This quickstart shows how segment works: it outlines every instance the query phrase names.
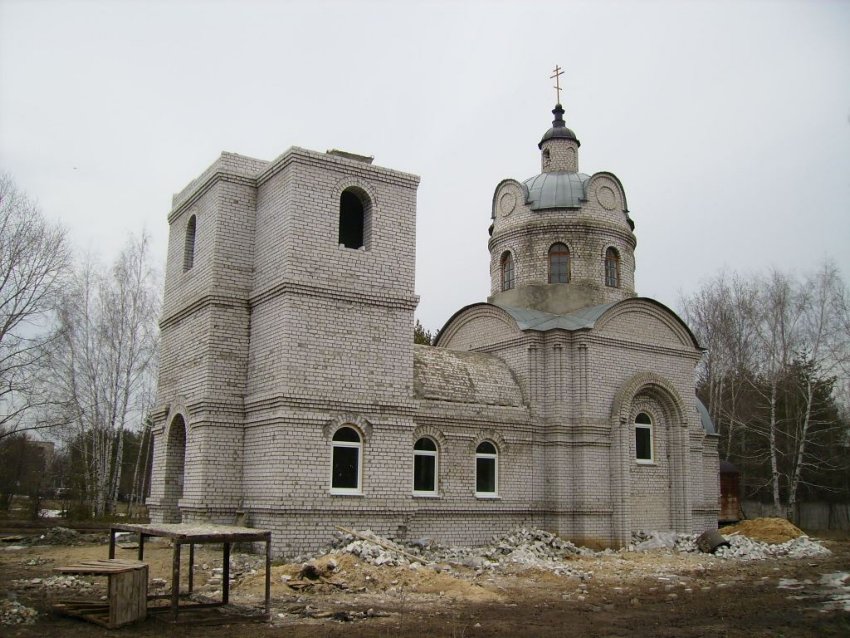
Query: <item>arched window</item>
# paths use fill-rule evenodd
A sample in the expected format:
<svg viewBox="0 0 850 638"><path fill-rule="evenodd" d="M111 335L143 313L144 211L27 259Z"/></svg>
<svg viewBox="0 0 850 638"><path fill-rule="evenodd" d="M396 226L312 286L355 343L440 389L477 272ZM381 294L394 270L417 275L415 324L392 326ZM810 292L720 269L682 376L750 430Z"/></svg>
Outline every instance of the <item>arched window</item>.
<svg viewBox="0 0 850 638"><path fill-rule="evenodd" d="M475 495L478 497L493 497L497 496L498 488L498 453L494 444L488 441L484 441L477 446L475 455L476 465L476 488Z"/></svg>
<svg viewBox="0 0 850 638"><path fill-rule="evenodd" d="M635 455L637 463L643 463L650 464L654 462L652 420L646 413L640 412L635 419Z"/></svg>
<svg viewBox="0 0 850 638"><path fill-rule="evenodd" d="M351 249L370 248L370 241L372 221L371 216L371 205L365 192L360 189L349 188L343 191L340 197L339 216L339 227L338 240L339 244Z"/></svg>
<svg viewBox="0 0 850 638"><path fill-rule="evenodd" d="M549 261L549 283L568 283L570 279L569 249L564 243L555 243L550 247L548 255Z"/></svg>
<svg viewBox="0 0 850 638"><path fill-rule="evenodd" d="M417 440L414 445L414 485L413 489L414 493L422 495L433 495L437 494L438 459L438 451L435 442L429 438L424 437Z"/></svg>
<svg viewBox="0 0 850 638"><path fill-rule="evenodd" d="M184 243L184 260L183 267L184 273L193 267L194 261L194 255L196 231L196 216L192 215L189 220L186 227Z"/></svg>
<svg viewBox="0 0 850 638"><path fill-rule="evenodd" d="M514 264L512 254L509 252L505 252L501 259L501 275L502 291L511 290L514 286Z"/></svg>
<svg viewBox="0 0 850 638"><path fill-rule="evenodd" d="M606 251L605 260L605 282L606 286L616 288L620 287L620 260L618 252L613 247L609 247Z"/></svg>
<svg viewBox="0 0 850 638"><path fill-rule="evenodd" d="M361 457L362 445L359 433L351 427L346 426L337 430L333 436L332 443L332 465L331 492L337 494L361 494Z"/></svg>

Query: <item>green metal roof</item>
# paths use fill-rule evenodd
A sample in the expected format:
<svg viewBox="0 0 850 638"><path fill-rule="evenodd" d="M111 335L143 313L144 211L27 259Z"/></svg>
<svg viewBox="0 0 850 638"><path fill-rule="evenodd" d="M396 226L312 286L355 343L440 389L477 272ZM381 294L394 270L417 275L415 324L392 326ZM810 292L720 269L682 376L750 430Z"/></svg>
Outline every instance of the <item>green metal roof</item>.
<svg viewBox="0 0 850 638"><path fill-rule="evenodd" d="M606 304L584 308L567 314L559 315L528 308L519 308L498 306L511 315L521 330L547 331L554 329L562 329L571 331L581 329L592 328L600 316L618 302L613 302Z"/></svg>

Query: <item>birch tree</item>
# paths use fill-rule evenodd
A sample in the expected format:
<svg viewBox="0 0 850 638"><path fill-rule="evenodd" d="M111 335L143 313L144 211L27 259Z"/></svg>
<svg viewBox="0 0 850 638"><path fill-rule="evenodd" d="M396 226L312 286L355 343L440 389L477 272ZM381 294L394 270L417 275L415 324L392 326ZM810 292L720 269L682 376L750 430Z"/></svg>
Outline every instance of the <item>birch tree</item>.
<svg viewBox="0 0 850 638"><path fill-rule="evenodd" d="M773 270L764 276L719 275L683 301L685 317L708 352L699 368L698 389L719 429L723 457L740 465L751 493L768 496L778 514L792 515L802 489L821 494L842 482L834 480L834 473L847 470L837 447L850 444L847 420L841 416L840 406L847 406L850 336L848 328L847 289L834 264L826 263L814 274L803 279Z"/></svg>
<svg viewBox="0 0 850 638"><path fill-rule="evenodd" d="M71 423L69 441L76 446L83 461L86 497L94 516L101 516L113 510L118 499L125 430L142 426L151 401L158 336L157 328L159 291L149 264L149 242L147 236L132 237L110 269L104 271L91 258L84 261L75 273L60 306L61 342L55 357L56 386L62 398L67 420Z"/></svg>

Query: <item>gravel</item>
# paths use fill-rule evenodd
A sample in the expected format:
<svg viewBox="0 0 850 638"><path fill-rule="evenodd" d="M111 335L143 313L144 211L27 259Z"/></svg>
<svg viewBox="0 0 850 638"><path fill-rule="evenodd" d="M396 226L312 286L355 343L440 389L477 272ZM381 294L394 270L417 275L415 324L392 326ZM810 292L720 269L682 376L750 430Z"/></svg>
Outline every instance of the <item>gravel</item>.
<svg viewBox="0 0 850 638"><path fill-rule="evenodd" d="M39 613L34 609L23 605L15 601L8 600L0 602L0 625L34 624Z"/></svg>

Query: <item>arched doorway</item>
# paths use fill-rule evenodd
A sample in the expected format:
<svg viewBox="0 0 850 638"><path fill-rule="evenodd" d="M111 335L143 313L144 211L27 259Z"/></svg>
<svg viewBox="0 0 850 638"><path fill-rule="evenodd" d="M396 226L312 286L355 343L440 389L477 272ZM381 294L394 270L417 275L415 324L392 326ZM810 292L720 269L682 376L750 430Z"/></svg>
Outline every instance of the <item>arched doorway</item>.
<svg viewBox="0 0 850 638"><path fill-rule="evenodd" d="M164 511L164 522L177 523L181 522L181 513L179 509L179 501L183 498L184 483L186 440L187 436L185 420L182 415L177 414L171 422L168 432L166 446L165 482Z"/></svg>

